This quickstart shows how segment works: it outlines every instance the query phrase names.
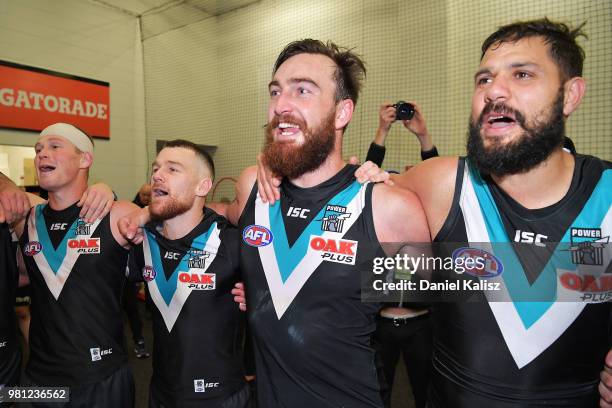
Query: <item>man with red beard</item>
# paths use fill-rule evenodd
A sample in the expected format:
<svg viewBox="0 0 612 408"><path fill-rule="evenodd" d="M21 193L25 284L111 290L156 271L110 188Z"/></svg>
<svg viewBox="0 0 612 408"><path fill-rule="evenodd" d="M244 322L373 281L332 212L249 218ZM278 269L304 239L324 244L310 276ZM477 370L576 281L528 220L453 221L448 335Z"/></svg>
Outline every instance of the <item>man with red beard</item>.
<svg viewBox="0 0 612 408"><path fill-rule="evenodd" d="M411 193L383 185L360 185L354 177L356 166L348 165L342 160L342 143L344 132L351 120L366 69L358 56L333 44L307 39L289 44L277 58L269 88L270 98L263 159L275 173L282 177L280 201L272 206L258 198L255 167L244 170L237 184L236 200L226 210L229 220L238 224L242 232L241 265L247 293L248 318L253 335L257 370L257 394L259 407L382 407L370 338L375 329L375 319L381 304L361 302L361 271L372 271L372 258L385 255L379 242L426 242L430 240L423 211L416 197Z"/></svg>
<svg viewBox="0 0 612 408"><path fill-rule="evenodd" d="M154 338L153 371L150 390L150 407L204 407L245 408L249 405L249 389L245 382L238 337L240 312L234 301L231 291L238 278L238 257L239 233L225 219L205 206L205 200L214 180L214 166L209 156L195 144L182 140L175 140L165 144L153 164L151 180L152 190L149 212L154 221L145 226L143 246L133 249L130 265L131 275L145 280L148 286L153 314L153 332Z"/></svg>
<svg viewBox="0 0 612 408"><path fill-rule="evenodd" d="M480 302L436 304L433 315L435 323L434 368L428 406L435 408L545 406L584 408L598 406L612 408L611 295L608 277L612 257L608 239L612 233L612 163L590 156L573 155L563 150L565 120L580 106L585 90L582 68L585 53L575 41L582 31L544 19L511 24L500 28L483 42L480 66L476 73L467 147L467 158L433 158L392 179L396 184L417 194L423 204L433 242L455 243L455 247L477 246L495 254L501 262L486 272L506 287L502 297L480 292ZM555 295L543 295L551 282Z"/></svg>

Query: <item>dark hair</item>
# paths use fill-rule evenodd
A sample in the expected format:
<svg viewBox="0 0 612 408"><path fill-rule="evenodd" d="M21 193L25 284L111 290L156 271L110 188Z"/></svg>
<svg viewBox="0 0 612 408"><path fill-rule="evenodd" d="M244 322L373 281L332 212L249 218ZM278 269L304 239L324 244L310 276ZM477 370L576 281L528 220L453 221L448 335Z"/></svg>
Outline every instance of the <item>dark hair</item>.
<svg viewBox="0 0 612 408"><path fill-rule="evenodd" d="M167 141L162 148L184 148L192 151L204 162L206 166L209 170L211 174L211 177L214 181L215 174L215 170L214 163L209 153L205 151L202 147L192 142L186 140L180 139L176 139L171 141Z"/></svg>
<svg viewBox="0 0 612 408"><path fill-rule="evenodd" d="M580 36L588 38L582 29L586 22L574 29L563 23L552 22L547 18L521 22L517 22L501 27L487 38L482 45L481 61L485 53L491 46L497 46L505 42L516 42L524 38L535 37L542 37L545 43L550 46L549 53L551 57L557 64L560 70L562 82L577 76L582 76L583 64L585 57L584 50L577 44L576 39Z"/></svg>
<svg viewBox="0 0 612 408"><path fill-rule="evenodd" d="M322 41L311 39L302 39L304 40L294 41L287 45L279 55L274 65L273 74L277 71L282 64L288 59L299 54L320 54L329 57L336 65L334 77L336 84L336 91L335 98L336 102L346 99L351 99L356 105L366 71L365 65L359 56L350 49L340 47L330 41L323 43Z"/></svg>

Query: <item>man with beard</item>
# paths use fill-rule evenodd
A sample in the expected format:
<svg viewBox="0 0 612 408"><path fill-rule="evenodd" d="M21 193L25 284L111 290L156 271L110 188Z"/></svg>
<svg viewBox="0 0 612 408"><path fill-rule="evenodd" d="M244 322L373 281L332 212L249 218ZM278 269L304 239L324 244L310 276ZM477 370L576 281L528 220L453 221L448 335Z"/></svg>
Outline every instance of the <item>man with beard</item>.
<svg viewBox="0 0 612 408"><path fill-rule="evenodd" d="M270 98L263 159L275 173L282 176L280 202L270 206L259 198L255 166L242 172L237 184L236 199L225 211L231 221L238 224L243 232L240 262L246 286L249 324L252 331L256 358L258 404L263 407L382 407L370 338L375 329L375 319L381 304L361 302L361 272L372 274L372 258L385 254L378 242L429 242L425 217L416 197L411 193L383 185L360 185L353 176L357 167L344 163L341 153L343 134L351 119L365 73L365 67L357 55L334 44L308 39L289 44L277 58L269 88Z"/></svg>
<svg viewBox="0 0 612 408"><path fill-rule="evenodd" d="M433 241L477 245L484 242L495 248L515 242L516 251L504 251L500 258L505 270L494 268L507 287L506 302L497 302L482 293L479 302L437 304L434 313L435 327L434 370L429 401L431 407L496 407L543 406L592 407L612 407L612 352L607 355L605 369L601 371L606 354L610 349L611 303L589 303L589 299L607 300L610 294L604 273L610 266L609 238L612 233L612 164L594 157L569 154L563 150L565 120L579 107L585 91L582 69L584 54L576 40L582 31L545 19L511 24L500 28L483 43L480 67L476 73L466 158L439 158L426 161L404 174L393 178L396 184L415 192L423 203ZM565 295L566 299L543 297L538 291L547 281L557 285L557 296ZM597 262L581 260L580 255L593 252L601 248Z"/></svg>
<svg viewBox="0 0 612 408"><path fill-rule="evenodd" d="M249 390L245 382L238 337L239 332L240 312L233 300L231 291L238 278L238 258L239 234L226 220L205 206L205 199L212 185L214 170L212 159L195 144L180 139L165 144L153 164L151 177L152 195L149 211L153 221L145 227L143 246L133 249L130 265L131 274L147 281L153 308L153 333L154 337L153 374L150 390L150 407L208 407L243 408L249 405Z"/></svg>
<svg viewBox="0 0 612 408"><path fill-rule="evenodd" d="M26 385L68 386L71 406L105 407L110 406L130 407L134 402L134 385L125 354L120 300L128 257L127 242L118 232L116 221L121 217L138 209L133 203L118 201L114 203L110 212L94 222L86 222L79 216L78 200L87 189L89 169L93 162L93 143L89 136L71 124L57 123L43 129L35 146L35 164L40 185L49 192L49 203L36 205L25 220L18 221L15 226L31 281L32 297L32 314L30 330L30 355L26 371Z"/></svg>

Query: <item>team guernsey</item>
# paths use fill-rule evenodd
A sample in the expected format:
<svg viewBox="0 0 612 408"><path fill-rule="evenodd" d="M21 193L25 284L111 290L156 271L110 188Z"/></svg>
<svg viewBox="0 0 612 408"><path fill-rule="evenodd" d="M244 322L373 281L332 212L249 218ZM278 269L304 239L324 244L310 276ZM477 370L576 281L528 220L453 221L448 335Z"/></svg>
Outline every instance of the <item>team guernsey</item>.
<svg viewBox="0 0 612 408"><path fill-rule="evenodd" d="M12 245L11 234L7 223L0 223L0 389L5 386L13 386L18 384L21 359L21 353L18 341L14 308L14 302L18 279L18 274L15 255L16 251L16 246Z"/></svg>
<svg viewBox="0 0 612 408"><path fill-rule="evenodd" d="M33 383L40 385L74 386L97 383L107 378L124 365L127 361L124 349L123 324L120 298L126 278L128 251L119 245L111 233L110 214L92 224L87 223L79 218L80 208L74 205L60 211L55 211L45 204L34 207L31 211L20 243L26 265L30 275L32 295L30 334L30 358L25 373Z"/></svg>
<svg viewBox="0 0 612 408"><path fill-rule="evenodd" d="M597 385L606 354L611 345L611 312L612 280L610 236L612 232L612 164L589 156L576 155L572 182L566 196L557 203L542 209L528 210L516 202L487 177L481 175L465 160L460 158L454 199L449 216L435 240L457 245L453 253L468 245L488 259L484 277L504 283L502 293L478 292L476 302L438 303L434 311L436 336L433 361L434 371L430 393L431 407L524 407L547 406L581 408L598 406L599 396Z"/></svg>
<svg viewBox="0 0 612 408"><path fill-rule="evenodd" d="M361 186L354 178L355 166L348 165L331 179L313 188L300 188L285 180L281 185L281 199L271 206L261 201L254 186L240 221L242 234L241 263L245 283L249 321L253 336L257 371L258 406L286 408L363 407L382 407L370 338L375 329L375 317L381 305L377 303L362 303L360 296L362 270L371 271L373 257L383 255L374 230L371 205L372 184Z"/></svg>
<svg viewBox="0 0 612 408"><path fill-rule="evenodd" d="M153 223L146 225L143 246L134 249L130 263L131 275L138 275L148 284L153 313L154 348L151 393L153 398L166 407L225 407L232 395L237 393L245 384L239 338L241 313L230 292L239 278L238 257L238 232L224 218L207 208L203 220L183 238L169 241L158 232L158 226Z"/></svg>

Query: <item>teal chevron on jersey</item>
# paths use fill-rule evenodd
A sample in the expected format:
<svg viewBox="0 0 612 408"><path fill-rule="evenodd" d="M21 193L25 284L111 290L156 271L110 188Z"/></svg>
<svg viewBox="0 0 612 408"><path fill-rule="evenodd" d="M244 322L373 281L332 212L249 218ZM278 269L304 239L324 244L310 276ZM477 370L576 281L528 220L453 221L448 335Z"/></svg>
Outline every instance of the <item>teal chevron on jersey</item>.
<svg viewBox="0 0 612 408"><path fill-rule="evenodd" d="M78 220L77 218L68 229L64 237L56 249L54 248L48 233L44 217L42 212L45 205L39 205L36 207L35 218L35 222L38 238L42 246L42 251L53 273L57 275L58 272L66 256L68 240L76 238L76 224Z"/></svg>
<svg viewBox="0 0 612 408"><path fill-rule="evenodd" d="M279 200L269 207L270 226L275 238L272 243L277 257L278 266L281 274L281 278L284 284L307 252L311 235L320 236L323 232L320 225L320 221L323 217L326 209L328 205L347 206L350 201L360 192L361 184L355 181L345 189L341 191L335 196L325 205L321 209L308 225L302 232L291 248L289 245L281 209L281 204Z"/></svg>
<svg viewBox="0 0 612 408"><path fill-rule="evenodd" d="M471 180L478 200L485 224L495 255L501 259L506 272L502 275L504 282L512 298L530 298L539 301L514 301L514 305L525 327L529 328L544 315L556 300L557 282L557 268L574 271L578 268L571 260L569 253L571 227L564 233L563 238L541 273L533 284L529 284L522 266L509 242L511 242L505 230L499 211L488 186L473 166L469 166ZM612 170L605 170L602 175L596 187L581 211L571 225L596 228L601 226L605 216L609 213L612 200L612 191L609 187L612 183Z"/></svg>
<svg viewBox="0 0 612 408"><path fill-rule="evenodd" d="M166 305L170 305L177 288L178 276L181 272L189 272L188 261L190 257L190 252L185 253L180 262L169 278L166 277L160 255L160 250L154 234L144 229L149 241L151 257L153 263L153 267L156 272L154 280L159 290ZM208 240L212 233L217 230L217 224L215 221L208 231L195 238L192 244L192 248L205 248Z"/></svg>

